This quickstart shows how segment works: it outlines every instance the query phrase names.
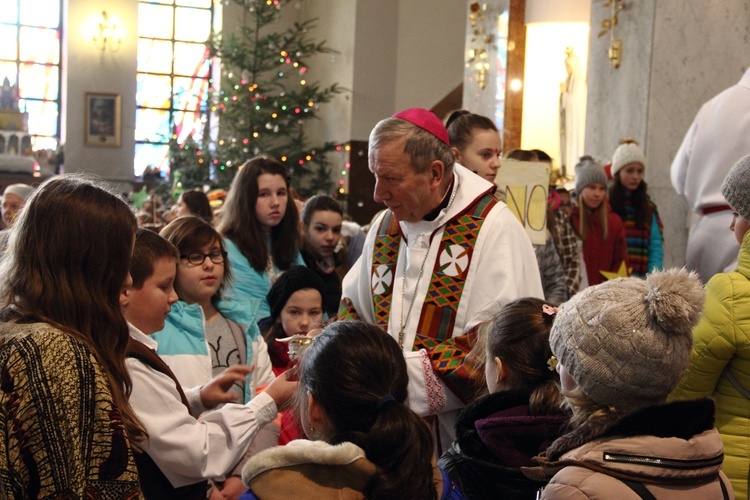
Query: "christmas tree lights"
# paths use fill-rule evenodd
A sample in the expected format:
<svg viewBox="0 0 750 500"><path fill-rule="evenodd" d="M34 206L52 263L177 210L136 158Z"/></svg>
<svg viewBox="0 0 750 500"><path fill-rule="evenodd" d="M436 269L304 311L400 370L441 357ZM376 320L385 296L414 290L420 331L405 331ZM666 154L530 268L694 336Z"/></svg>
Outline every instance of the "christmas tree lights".
<svg viewBox="0 0 750 500"><path fill-rule="evenodd" d="M173 187L185 189L200 185L227 189L238 169L246 160L259 155L273 156L289 169L295 189L304 196L318 192L334 192L333 170L328 154L349 147L332 142L311 145L304 127L318 117L319 108L345 90L337 84L323 86L308 79L308 62L314 55L336 53L324 43L313 41L310 36L315 20L296 22L289 28L274 32L269 25L284 15L284 9L292 0L230 0L246 9L251 21L234 33L224 33L213 37L209 44L210 56L220 59L221 83L217 88L211 80L209 104L212 116L219 119L218 134L213 127L215 137L210 136L211 127L206 127L207 133L200 145L190 139L179 145L174 138L170 146Z"/></svg>

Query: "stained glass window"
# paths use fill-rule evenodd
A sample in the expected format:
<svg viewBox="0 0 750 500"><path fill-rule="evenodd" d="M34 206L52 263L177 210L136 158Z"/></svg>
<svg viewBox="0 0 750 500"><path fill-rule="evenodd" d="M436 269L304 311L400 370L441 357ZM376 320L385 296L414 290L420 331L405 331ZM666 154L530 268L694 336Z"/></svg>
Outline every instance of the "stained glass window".
<svg viewBox="0 0 750 500"><path fill-rule="evenodd" d="M151 0L139 2L138 39L135 146L135 175L139 177L148 166L164 171L169 171L168 150L169 140L173 138L181 143L190 136L199 144L209 126L208 91L214 69L209 58L206 43L210 37L212 28L218 31L220 19L220 2L212 0Z"/></svg>
<svg viewBox="0 0 750 500"><path fill-rule="evenodd" d="M26 129L32 137L31 143L34 150L47 149L57 150L59 140L60 120L60 70L61 48L60 40L62 0L3 0L0 10L0 84L3 88L0 101L0 129Z"/></svg>

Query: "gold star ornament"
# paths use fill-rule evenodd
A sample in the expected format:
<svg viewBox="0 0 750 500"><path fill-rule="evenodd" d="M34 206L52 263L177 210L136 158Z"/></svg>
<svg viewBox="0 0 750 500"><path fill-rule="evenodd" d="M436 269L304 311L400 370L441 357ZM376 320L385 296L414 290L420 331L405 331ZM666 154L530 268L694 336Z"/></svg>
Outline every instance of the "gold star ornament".
<svg viewBox="0 0 750 500"><path fill-rule="evenodd" d="M600 270L600 272L607 280L611 280L622 277L628 277L632 271L632 268L628 268L625 261L623 260L617 272L612 272L608 271Z"/></svg>

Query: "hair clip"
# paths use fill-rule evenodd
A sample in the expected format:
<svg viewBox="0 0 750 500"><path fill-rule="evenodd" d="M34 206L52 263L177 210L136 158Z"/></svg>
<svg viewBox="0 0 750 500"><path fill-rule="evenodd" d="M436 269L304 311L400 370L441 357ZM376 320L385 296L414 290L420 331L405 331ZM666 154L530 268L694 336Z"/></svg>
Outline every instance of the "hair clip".
<svg viewBox="0 0 750 500"><path fill-rule="evenodd" d="M548 314L546 315L552 316L556 315L558 311L558 307L551 306L547 304L543 304L542 309L543 313Z"/></svg>
<svg viewBox="0 0 750 500"><path fill-rule="evenodd" d="M555 371L558 363L558 358L557 360L556 356L552 355L548 360L547 363L548 369L551 371Z"/></svg>

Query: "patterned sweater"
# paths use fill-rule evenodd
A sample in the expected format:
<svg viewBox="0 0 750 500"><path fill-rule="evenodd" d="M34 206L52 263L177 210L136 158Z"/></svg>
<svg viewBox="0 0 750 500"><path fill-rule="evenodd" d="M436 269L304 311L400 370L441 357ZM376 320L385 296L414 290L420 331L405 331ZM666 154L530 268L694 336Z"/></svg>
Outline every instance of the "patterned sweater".
<svg viewBox="0 0 750 500"><path fill-rule="evenodd" d="M643 277L652 270L662 268L663 260L663 226L654 203L649 200L647 206L648 213L645 219L647 221L641 229L636 226L636 209L633 205L630 197L625 198L624 213L618 213L625 225L628 259L628 264L632 268L631 276Z"/></svg>
<svg viewBox="0 0 750 500"><path fill-rule="evenodd" d="M107 498L129 499L140 497L137 471L118 409L114 405L107 380L90 349L81 342L45 323L27 324L6 324L0 326L0 487L9 498L40 498L44 497L102 499Z"/></svg>
<svg viewBox="0 0 750 500"><path fill-rule="evenodd" d="M565 276L565 280L569 298L577 293L581 282L581 257L579 244L579 240L574 229L570 224L568 215L561 210L554 210L554 214L556 230L554 243L558 252Z"/></svg>

